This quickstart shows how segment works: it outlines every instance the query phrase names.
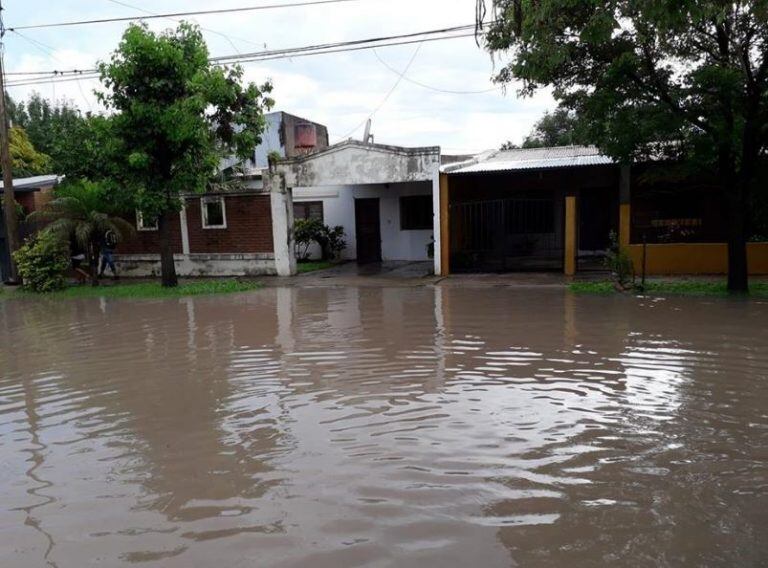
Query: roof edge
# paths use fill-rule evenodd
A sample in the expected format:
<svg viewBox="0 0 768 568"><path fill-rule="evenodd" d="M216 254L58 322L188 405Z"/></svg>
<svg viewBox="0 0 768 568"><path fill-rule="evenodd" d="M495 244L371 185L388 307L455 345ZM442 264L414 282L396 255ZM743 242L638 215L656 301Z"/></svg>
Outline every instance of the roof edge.
<svg viewBox="0 0 768 568"><path fill-rule="evenodd" d="M406 156L421 155L440 155L440 146L412 147L408 147L370 143L366 143L353 139L349 139L330 146L319 151L302 156L298 156L280 161L281 165L288 165L299 164L316 158L325 155L346 149L348 147L354 147L388 153Z"/></svg>

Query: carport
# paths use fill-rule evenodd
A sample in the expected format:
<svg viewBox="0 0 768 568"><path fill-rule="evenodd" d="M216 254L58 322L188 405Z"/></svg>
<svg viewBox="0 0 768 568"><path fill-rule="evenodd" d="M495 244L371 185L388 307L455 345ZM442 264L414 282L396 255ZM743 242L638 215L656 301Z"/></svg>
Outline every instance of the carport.
<svg viewBox="0 0 768 568"><path fill-rule="evenodd" d="M440 192L442 274L457 273L552 271L572 275L577 270L598 266L608 246L609 232L619 230L621 169L594 147L567 147L498 151L482 154L469 161L441 167Z"/></svg>

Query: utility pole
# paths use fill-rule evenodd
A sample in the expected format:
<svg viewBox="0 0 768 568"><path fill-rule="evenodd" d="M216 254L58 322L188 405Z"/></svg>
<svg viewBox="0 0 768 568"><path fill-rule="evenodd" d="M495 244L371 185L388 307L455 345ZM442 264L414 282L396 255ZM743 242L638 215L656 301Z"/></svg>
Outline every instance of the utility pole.
<svg viewBox="0 0 768 568"><path fill-rule="evenodd" d="M5 93L4 50L4 38L6 31L2 15L3 8L0 0L0 166L3 176L3 207L6 235L6 240L10 258L9 260L10 272L6 281L11 284L19 284L17 269L13 254L19 247L18 218L13 183L12 164L9 146L9 129Z"/></svg>

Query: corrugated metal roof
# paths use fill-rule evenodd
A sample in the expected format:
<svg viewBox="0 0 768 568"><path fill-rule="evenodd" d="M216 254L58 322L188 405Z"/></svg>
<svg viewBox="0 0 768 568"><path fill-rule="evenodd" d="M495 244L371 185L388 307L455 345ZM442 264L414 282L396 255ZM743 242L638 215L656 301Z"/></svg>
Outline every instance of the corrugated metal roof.
<svg viewBox="0 0 768 568"><path fill-rule="evenodd" d="M64 178L56 175L42 175L38 176L35 176L23 178L15 178L13 181L14 190L33 189L39 189L45 187L58 185L58 183ZM0 190L2 190L4 186L3 182L0 180Z"/></svg>
<svg viewBox="0 0 768 568"><path fill-rule="evenodd" d="M523 149L515 149L482 154L467 162L447 166L442 170L448 173L478 173L508 171L558 168L613 164L614 160L600 152L595 146L566 146L562 147Z"/></svg>

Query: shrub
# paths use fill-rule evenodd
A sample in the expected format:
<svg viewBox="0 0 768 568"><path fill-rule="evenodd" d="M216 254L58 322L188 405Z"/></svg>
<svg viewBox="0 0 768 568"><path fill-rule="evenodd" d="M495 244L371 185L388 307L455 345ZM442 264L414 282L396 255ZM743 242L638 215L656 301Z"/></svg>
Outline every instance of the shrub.
<svg viewBox="0 0 768 568"><path fill-rule="evenodd" d="M617 234L613 231L610 232L610 244L605 261L606 268L610 271L612 277L616 283L623 288L627 288L630 284L634 282L634 266L631 258L627 250L620 245Z"/></svg>
<svg viewBox="0 0 768 568"><path fill-rule="evenodd" d="M312 242L318 242L318 238L321 238L324 227L321 221L317 219L297 219L294 224L294 235L296 243L297 256L299 260L306 260L309 255L309 248Z"/></svg>
<svg viewBox="0 0 768 568"><path fill-rule="evenodd" d="M50 292L61 289L65 286L64 274L70 263L70 257L68 247L50 231L43 231L29 239L19 250L14 253L14 257L25 288L38 293Z"/></svg>
<svg viewBox="0 0 768 568"><path fill-rule="evenodd" d="M341 226L335 226L332 228L324 224L318 236L317 241L321 247L322 251L323 260L335 260L343 249L346 248L346 242L344 239L344 228Z"/></svg>
<svg viewBox="0 0 768 568"><path fill-rule="evenodd" d="M343 249L347 247L344 238L344 230L342 226L330 227L324 224L318 219L297 219L294 224L294 233L296 244L297 258L300 260L307 260L309 256L309 248L312 242L317 242L321 248L323 260L335 260Z"/></svg>

